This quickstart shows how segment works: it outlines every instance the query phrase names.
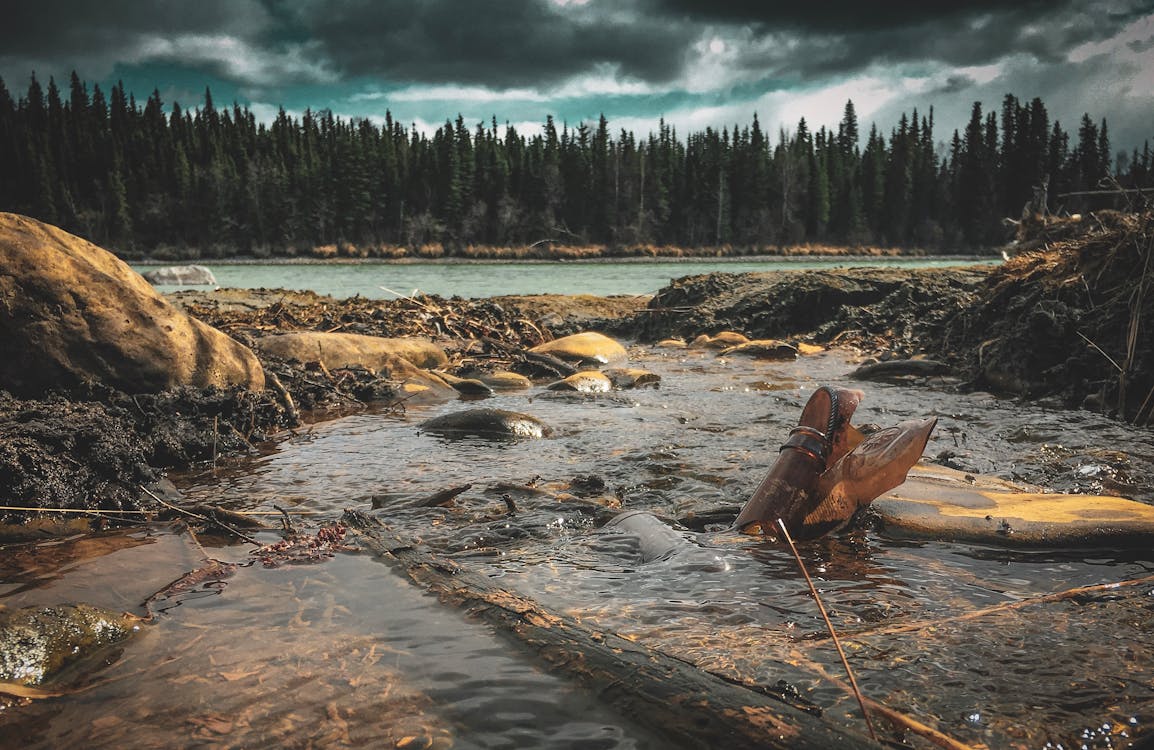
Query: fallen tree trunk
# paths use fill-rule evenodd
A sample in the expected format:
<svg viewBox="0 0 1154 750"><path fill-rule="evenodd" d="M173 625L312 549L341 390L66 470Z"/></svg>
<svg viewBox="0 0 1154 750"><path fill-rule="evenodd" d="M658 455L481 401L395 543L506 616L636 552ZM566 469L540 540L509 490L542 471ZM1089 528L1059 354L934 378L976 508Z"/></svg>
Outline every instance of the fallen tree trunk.
<svg viewBox="0 0 1154 750"><path fill-rule="evenodd" d="M771 689L732 683L687 663L610 633L591 631L569 617L547 611L528 598L494 585L490 579L461 568L456 563L397 539L377 519L355 511L346 511L345 524L359 532L360 542L375 555L396 565L413 581L438 595L441 600L491 624L535 655L547 670L575 678L624 716L664 736L676 747L712 747L795 750L837 748L878 748L882 745L803 710L801 701L789 703L787 688L775 696Z"/></svg>

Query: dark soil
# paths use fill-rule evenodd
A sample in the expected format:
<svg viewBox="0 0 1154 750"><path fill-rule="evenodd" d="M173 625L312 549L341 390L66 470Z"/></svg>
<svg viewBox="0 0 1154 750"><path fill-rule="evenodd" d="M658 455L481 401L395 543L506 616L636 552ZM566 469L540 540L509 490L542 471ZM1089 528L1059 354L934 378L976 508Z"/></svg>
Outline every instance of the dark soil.
<svg viewBox="0 0 1154 750"><path fill-rule="evenodd" d="M270 392L184 388L161 394L132 396L116 391L52 396L39 400L19 400L0 390L0 497L6 506L105 510L132 510L150 506L140 487L159 479L159 470L250 450L288 422L283 408ZM0 522L16 522L26 515L0 510Z"/></svg>
<svg viewBox="0 0 1154 750"><path fill-rule="evenodd" d="M990 267L901 270L880 268L861 268L830 271L798 271L742 274L738 275L719 273L683 278L660 291L649 305L649 313L638 320L637 331L643 340L653 341L672 336L687 338L728 330L740 332L752 338L789 338L824 344L851 344L867 350L906 356L917 353L938 338L958 309L971 304L977 289L990 272Z"/></svg>
<svg viewBox="0 0 1154 750"><path fill-rule="evenodd" d="M976 387L1028 397L1058 396L1069 406L1085 406L1141 425L1151 424L1154 405L1154 338L1145 328L1154 322L1154 257L1154 214L1123 214L1107 210L1080 218L1028 223L1021 230L1018 245L1042 248L1017 255L992 272L974 293L973 304L957 313L930 343L964 369Z"/></svg>

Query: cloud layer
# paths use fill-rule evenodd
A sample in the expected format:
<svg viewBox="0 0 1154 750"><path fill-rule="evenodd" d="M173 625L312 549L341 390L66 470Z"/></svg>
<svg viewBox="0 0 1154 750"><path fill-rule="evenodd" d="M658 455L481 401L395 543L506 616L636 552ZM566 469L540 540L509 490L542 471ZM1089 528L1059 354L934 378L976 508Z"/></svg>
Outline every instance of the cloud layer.
<svg viewBox="0 0 1154 750"><path fill-rule="evenodd" d="M782 4L753 0L508 0L496 4L461 0L161 0L144 4L119 0L15 0L0 31L0 77L20 92L31 72L64 80L72 69L88 80L125 82L177 94L209 86L257 106L328 107L346 115L381 116L388 107L398 119L439 122L460 112L470 119L504 118L539 122L547 112L572 122L604 113L614 121L652 125L660 115L684 128L747 122L756 110L766 124L792 126L802 114L818 125L834 123L846 98L853 98L862 117L892 118L897 111L934 105L941 123L952 129L976 98L996 107L1003 93L1042 97L1065 120L1087 111L1109 118L1116 143L1149 137L1154 107L1154 0L1056 0L1013 2L981 0L956 7L907 0L878 4L844 1Z"/></svg>

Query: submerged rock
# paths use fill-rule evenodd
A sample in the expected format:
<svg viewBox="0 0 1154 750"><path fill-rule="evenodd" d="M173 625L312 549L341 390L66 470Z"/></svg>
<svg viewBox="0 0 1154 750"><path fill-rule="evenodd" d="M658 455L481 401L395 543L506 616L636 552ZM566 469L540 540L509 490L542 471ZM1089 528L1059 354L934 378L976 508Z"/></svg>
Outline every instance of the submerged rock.
<svg viewBox="0 0 1154 750"><path fill-rule="evenodd" d="M689 346L693 348L723 349L745 343L750 340L743 334L732 331L723 331L713 335L703 334L695 337Z"/></svg>
<svg viewBox="0 0 1154 750"><path fill-rule="evenodd" d="M127 613L120 613L84 604L43 607L28 607L0 614L0 680L27 686L39 685L56 675L65 667L92 655L101 649L125 639L139 628L142 619Z"/></svg>
<svg viewBox="0 0 1154 750"><path fill-rule="evenodd" d="M138 274L109 252L58 228L17 214L0 213L0 334L0 386L19 396L38 396L52 389L68 390L98 382L130 393L153 393L184 385L201 387L238 385L257 390L264 388L264 371L250 349L172 306Z"/></svg>
<svg viewBox="0 0 1154 750"><path fill-rule="evenodd" d="M217 281L213 273L209 268L199 265L182 265L165 267L145 272L143 276L150 283L156 285L183 285L198 286L202 285L217 286Z"/></svg>
<svg viewBox="0 0 1154 750"><path fill-rule="evenodd" d="M614 388L621 389L627 389L659 384L662 376L646 370L635 368L611 368L603 371L604 375L608 377L612 383Z"/></svg>
<svg viewBox="0 0 1154 750"><path fill-rule="evenodd" d="M583 332L561 338L532 347L529 351L542 354L548 354L569 362L596 364L605 364L621 362L627 359L627 353L624 347L612 338L596 332Z"/></svg>
<svg viewBox="0 0 1154 750"><path fill-rule="evenodd" d="M501 409L478 408L442 415L426 421L419 426L422 431L446 437L475 436L498 439L543 438L552 434L553 430L542 421L530 415Z"/></svg>

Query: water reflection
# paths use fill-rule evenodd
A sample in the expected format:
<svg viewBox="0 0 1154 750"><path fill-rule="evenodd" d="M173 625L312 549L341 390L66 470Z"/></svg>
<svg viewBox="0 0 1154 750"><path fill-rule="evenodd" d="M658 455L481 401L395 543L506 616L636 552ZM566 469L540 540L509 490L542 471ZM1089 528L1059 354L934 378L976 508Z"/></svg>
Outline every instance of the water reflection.
<svg viewBox="0 0 1154 750"><path fill-rule="evenodd" d="M857 709L834 680L841 667L791 554L773 543L721 530L765 473L802 405L818 383L840 384L851 367L836 353L776 363L719 360L714 355L634 349L632 357L663 376L662 387L609 398L540 398L538 392L496 395L485 405L533 414L557 430L552 438L508 443L474 440L445 441L417 431L422 420L463 407L458 403L412 408L407 415L362 414L315 426L283 441L270 455L179 479L192 501L268 510L273 503L329 520L349 506L373 511L396 531L598 630L617 632L728 678L792 686L833 720L855 725ZM112 682L63 705L24 709L44 725L17 722L14 737L42 746L64 741L105 746L143 737L152 745L176 744L154 728L161 724L235 744L370 743L412 735L461 747L641 746L650 740L610 710L577 698L563 682L544 677L511 648L409 588L367 558L343 556L319 566L271 571L243 568L221 596L189 602L125 652L125 660L107 673ZM1154 625L1152 584L1062 598L1061 592L1154 574L1150 550L1007 550L989 546L892 539L875 530L858 530L801 546L801 553L845 642L865 693L971 744L1042 747L1048 742L1106 747L1122 735L1081 733L1101 725L1149 733L1154 716L1154 654L1147 644ZM987 394L869 384L857 419L886 425L908 417L939 416L939 427L926 452L967 470L1045 484L1058 489L1106 490L1121 476L1139 499L1154 500L1154 435L1087 414L997 400ZM637 508L693 527L677 531L686 545L646 560L635 536L601 528L608 517ZM66 592L82 595L82 566L13 580L7 593ZM421 501L465 484L471 486L432 508ZM243 549L221 550L243 560Z"/></svg>

